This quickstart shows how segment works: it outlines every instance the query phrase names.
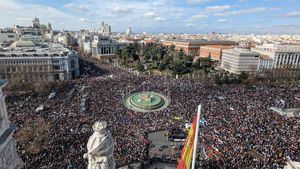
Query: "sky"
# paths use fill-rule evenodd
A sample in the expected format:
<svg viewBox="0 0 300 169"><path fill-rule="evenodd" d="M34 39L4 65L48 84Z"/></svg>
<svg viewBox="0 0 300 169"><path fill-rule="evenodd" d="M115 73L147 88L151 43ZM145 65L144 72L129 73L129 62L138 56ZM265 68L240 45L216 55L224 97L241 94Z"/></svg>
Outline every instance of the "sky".
<svg viewBox="0 0 300 169"><path fill-rule="evenodd" d="M300 34L300 0L0 0L0 28L16 25L31 25L31 21L33 17L37 16L42 24L52 23L52 27L57 30L63 30L98 29L102 21L111 25L113 32L125 32L130 25L132 28L133 32L139 33L143 32L156 33L209 33L213 32L228 33L285 34Z"/></svg>

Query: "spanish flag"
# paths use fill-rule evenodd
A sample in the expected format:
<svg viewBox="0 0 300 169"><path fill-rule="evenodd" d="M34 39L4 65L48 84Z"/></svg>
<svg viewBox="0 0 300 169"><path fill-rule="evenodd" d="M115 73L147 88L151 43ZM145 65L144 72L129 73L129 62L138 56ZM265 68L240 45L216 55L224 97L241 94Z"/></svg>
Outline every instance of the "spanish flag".
<svg viewBox="0 0 300 169"><path fill-rule="evenodd" d="M194 147L194 143L196 130L197 120L197 116L195 116L193 123L190 129L189 128L189 133L187 139L187 141L182 151L182 153L181 158L177 167L177 169L190 169L190 167L192 160L193 153Z"/></svg>

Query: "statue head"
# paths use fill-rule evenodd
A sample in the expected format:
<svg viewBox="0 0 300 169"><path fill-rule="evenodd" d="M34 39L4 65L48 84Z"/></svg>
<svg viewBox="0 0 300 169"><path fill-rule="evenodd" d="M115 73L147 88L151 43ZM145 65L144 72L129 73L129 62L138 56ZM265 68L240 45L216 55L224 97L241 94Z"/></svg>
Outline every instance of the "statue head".
<svg viewBox="0 0 300 169"><path fill-rule="evenodd" d="M94 123L96 124L93 125L93 127L94 132L100 132L106 129L107 127L107 123L103 121L102 122L98 121Z"/></svg>

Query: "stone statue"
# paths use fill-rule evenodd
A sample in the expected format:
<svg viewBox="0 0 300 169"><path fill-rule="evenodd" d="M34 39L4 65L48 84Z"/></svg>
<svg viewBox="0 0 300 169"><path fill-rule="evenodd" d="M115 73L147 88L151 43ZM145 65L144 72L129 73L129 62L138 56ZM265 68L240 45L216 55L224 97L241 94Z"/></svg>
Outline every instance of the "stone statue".
<svg viewBox="0 0 300 169"><path fill-rule="evenodd" d="M116 163L115 165L115 160L113 156L114 146L115 143L110 132L107 129L107 123L105 122L96 122L93 126L94 133L93 134L89 139L87 144L87 148L88 152L84 154L84 158L88 158L88 169L115 169Z"/></svg>

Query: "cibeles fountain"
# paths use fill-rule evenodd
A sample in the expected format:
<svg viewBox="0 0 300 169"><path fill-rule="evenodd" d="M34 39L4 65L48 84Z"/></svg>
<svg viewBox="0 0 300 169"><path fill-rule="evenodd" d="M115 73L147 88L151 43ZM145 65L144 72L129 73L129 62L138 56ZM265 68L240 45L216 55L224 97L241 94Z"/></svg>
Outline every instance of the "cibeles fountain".
<svg viewBox="0 0 300 169"><path fill-rule="evenodd" d="M105 122L101 122L97 121L93 126L94 133L93 134L89 139L87 144L87 148L88 152L84 154L84 158L88 158L88 169L115 169L116 165L115 160L113 156L113 154L115 142L110 132L107 128L107 123Z"/></svg>
<svg viewBox="0 0 300 169"><path fill-rule="evenodd" d="M124 98L124 104L127 108L136 112L155 112L160 111L166 108L170 103L169 99L164 95L156 92L150 91L139 91L137 92L133 92L128 95Z"/></svg>

